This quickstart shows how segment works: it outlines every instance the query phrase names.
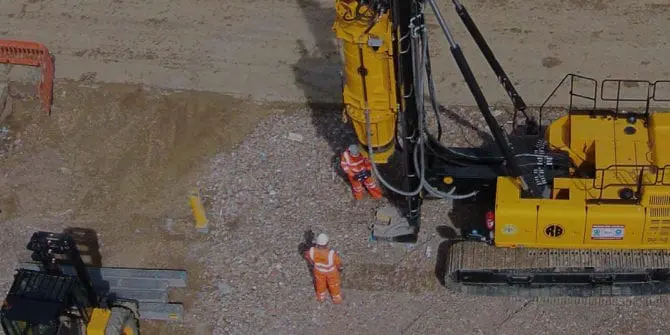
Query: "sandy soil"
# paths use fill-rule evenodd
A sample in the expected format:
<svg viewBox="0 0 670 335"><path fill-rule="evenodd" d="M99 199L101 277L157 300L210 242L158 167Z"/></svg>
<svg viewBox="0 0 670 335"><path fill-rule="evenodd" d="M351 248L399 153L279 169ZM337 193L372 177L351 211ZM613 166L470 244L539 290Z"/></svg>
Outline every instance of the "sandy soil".
<svg viewBox="0 0 670 335"><path fill-rule="evenodd" d="M45 43L58 58L54 113L49 117L39 114L29 86L13 85L15 112L0 127L0 219L5 231L0 240L6 247L0 258L0 290L7 291L15 262L26 259L25 243L34 230L82 227L97 231L104 265L187 268L192 282L182 297L189 312L183 325L143 324L147 334L310 333L320 330L333 333L399 333L534 334L540 333L647 334L668 332L666 308L627 306L622 303L591 306L545 304L518 299L492 299L455 295L441 289L434 274L442 226L450 225L450 203L427 202L421 244L414 246L369 243L367 227L378 204L368 200L353 204L346 184L332 174L332 156L354 138L350 130L339 122L339 110L319 102L339 101L338 59L329 28L333 10L331 1L304 0L215 2L211 1L33 1L0 3L0 11L7 16L0 25L3 38L35 40ZM598 77L636 77L655 80L670 75L661 60L668 48L668 5L660 1L567 1L559 5L549 0L530 2L496 0L465 3L529 104L540 104L567 71ZM316 305L306 268L295 252L304 228L329 231L348 268L344 282L347 303L340 307ZM435 24L431 23L433 63L441 103L451 106L473 104L449 55ZM505 97L481 57L476 55L447 1L443 10L470 58L491 103ZM193 186L203 189L213 229L205 235L194 233L184 196ZM453 108L443 116L450 123L448 140L467 137L485 124L471 109ZM13 80L33 80L33 74L14 68L8 75ZM290 131L303 135L303 142L293 142L285 137ZM426 247L431 246L432 257L426 257Z"/></svg>
<svg viewBox="0 0 670 335"><path fill-rule="evenodd" d="M0 181L3 224L17 228L8 232L13 247L3 259L2 288L8 289L15 260L26 261L25 243L36 229L59 231L67 227L92 229L97 233L103 265L178 268L189 269L191 285L199 286L199 268L184 257L189 251L184 237L187 230L180 219L191 215L185 201L188 191L199 186L193 174L199 170L203 158L229 148L241 139L270 109L211 93L187 92L150 92L139 86L82 84L62 82L55 91L56 101L51 118L39 113L36 100L27 100L33 92L32 87L23 85L9 86L13 111L4 124L2 174ZM182 298L188 304L193 291ZM175 223L167 224L171 218Z"/></svg>
<svg viewBox="0 0 670 335"><path fill-rule="evenodd" d="M37 40L48 46L58 57L58 77L71 79L92 78L107 82L132 82L171 88L184 88L228 93L257 100L300 100L339 101L338 57L330 28L334 11L332 0L211 1L127 0L82 2L63 0L47 1L27 0L0 2L0 10L6 17L0 24L1 38ZM667 2L662 0L624 1L588 0L553 1L489 0L472 0L464 3L523 95L532 104L539 104L567 72L574 72L600 79L610 77L655 80L670 77L664 58L670 47L666 38L670 30ZM441 97L453 104L473 104L440 30L428 9L434 62L433 66ZM461 44L492 103L506 97L448 1L440 1L443 13Z"/></svg>

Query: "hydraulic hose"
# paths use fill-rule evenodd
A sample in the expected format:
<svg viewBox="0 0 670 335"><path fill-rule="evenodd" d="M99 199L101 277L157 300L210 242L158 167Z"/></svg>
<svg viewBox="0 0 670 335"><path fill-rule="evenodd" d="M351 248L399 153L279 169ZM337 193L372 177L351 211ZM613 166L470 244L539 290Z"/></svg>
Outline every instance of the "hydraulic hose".
<svg viewBox="0 0 670 335"><path fill-rule="evenodd" d="M414 62L414 76L415 96L418 112L419 110L419 140L417 143L421 152L421 166L423 172L425 169L425 145L424 136L427 131L426 122L426 117L424 101L424 86L423 77L426 59L427 49L426 31L425 27L421 27L422 36L413 36L413 46L412 50ZM476 192L461 196L452 194L455 192L455 187L448 193L441 192L434 188L422 177L420 182L422 187L426 189L431 194L439 198L456 200L468 198L476 194ZM416 158L417 152L416 147L413 154L413 160L415 164L415 169L418 170L418 163ZM421 41L421 52L418 51L420 39Z"/></svg>
<svg viewBox="0 0 670 335"><path fill-rule="evenodd" d="M426 136L430 136L426 124L426 118L424 98L424 70L427 77L430 100L432 106L438 119L438 137L441 137L441 127L437 108L438 104L435 92L434 82L431 75L430 60L426 30L422 26L420 35L411 32L411 50L413 58L413 92L418 114L418 139L414 146L412 159L415 169L419 175L419 186L413 191L407 191L399 190L382 177L374 160L374 154L372 146L368 146L368 153L371 163L373 175L387 188L393 192L405 196L416 196L424 189L430 194L439 198L456 200L469 198L476 195L479 191L475 191L462 195L455 195L456 188L454 187L448 192L443 192L432 186L425 178L426 162L425 164ZM484 157L467 154L442 146L448 152L463 159L483 163L501 163L505 157ZM372 143L370 115L366 100L365 118L367 143ZM551 159L549 155L525 154L516 154L515 157L529 157ZM363 76L363 86L366 91L365 80Z"/></svg>
<svg viewBox="0 0 670 335"><path fill-rule="evenodd" d="M428 84L430 101L433 109L436 120L438 133L437 137L438 143L441 139L442 135L442 126L441 121L439 115L439 110L438 106L437 101L434 97L436 96L435 89L433 82L432 73L432 69L430 61L429 50L429 44L427 40L427 34L424 28L423 35L423 43L425 43L425 65L426 77Z"/></svg>
<svg viewBox="0 0 670 335"><path fill-rule="evenodd" d="M395 193L405 196L415 196L419 194L422 190L422 184L420 183L418 187L414 190L410 192L406 192L398 189L394 187L387 181L382 177L378 170L377 165L374 161L374 154L372 148L372 146L368 145L368 156L369 154L373 174L380 182L382 184L387 188ZM365 108L366 127L367 139L368 143L371 143L371 127L369 115L369 109ZM425 159L422 154L422 163L420 175L420 180L423 180L425 176L425 164L424 166Z"/></svg>
<svg viewBox="0 0 670 335"><path fill-rule="evenodd" d="M410 48L414 58L413 71L414 75L413 82L413 89L417 107L419 128L419 137L417 142L414 147L413 157L414 167L419 173L419 186L415 190L408 192L400 190L394 187L382 177L374 160L374 153L371 146L368 146L368 153L371 163L373 175L387 188L393 192L405 196L416 196L424 189L428 191L431 195L444 199L465 199L477 195L477 190L465 195L452 195L456 191L455 187L448 192L442 192L431 186L425 179L425 145L424 134L428 131L425 123L426 117L423 96L423 79L422 75L424 70L426 60L426 56L428 52L427 47L425 28L422 28L424 37L421 50L421 54L416 50L420 47L417 44L418 36L412 36L412 45ZM368 107L365 111L367 143L371 143L371 126ZM432 100L433 105L437 107L436 100ZM421 158L417 157L421 151Z"/></svg>
<svg viewBox="0 0 670 335"><path fill-rule="evenodd" d="M456 187L452 187L449 192L442 192L432 187L428 181L424 179L422 185L430 194L439 198L443 199L447 199L458 200L470 198L478 193L478 191L474 191L470 193L463 195L456 195L452 194L456 191ZM416 169L418 169L418 150L414 150L413 161Z"/></svg>
<svg viewBox="0 0 670 335"><path fill-rule="evenodd" d="M439 104L438 105L434 82L431 73L430 62L430 58L427 40L428 38L426 29L424 29L422 33L422 38L425 44L423 52L426 59L426 65L427 79L429 90L429 97L433 108L436 112L436 116L438 124L438 144L441 136L441 129L439 115L437 112ZM476 156L463 153L445 146L444 149L457 156L459 156L467 160L478 162L486 162L491 161L491 163L498 163L503 161L504 157L501 156L485 157Z"/></svg>
<svg viewBox="0 0 670 335"><path fill-rule="evenodd" d="M426 59L427 47L427 43L425 39L421 40L419 35L413 37L413 46L412 50L414 62L414 76L415 96L418 112L419 110L419 140L416 145L421 152L421 169L425 172L425 144L424 135L427 131L424 98L424 86L423 77ZM452 194L457 190L453 188L447 193L441 192L435 189L422 177L419 184L431 194L439 198L448 199L463 199L469 197L477 193L462 196L456 196ZM419 151L415 148L413 155L413 160L415 164L415 171L419 169L417 156ZM425 27L421 27L422 35L425 36ZM419 41L421 41L421 51L419 54Z"/></svg>
<svg viewBox="0 0 670 335"><path fill-rule="evenodd" d="M422 137L420 135L417 143L420 147L422 151L420 169L416 169L419 174L420 181L418 186L415 190L408 192L400 190L394 187L382 177L378 170L377 165L374 161L374 154L371 145L368 145L368 154L370 158L373 174L384 186L395 193L408 197L415 196L421 193L425 179L425 155L423 149ZM419 124L419 128L421 131L424 127L423 123L425 119L423 115L425 111L419 104L419 100L417 96L423 96L418 94L417 89L422 87L420 80L417 86L417 79L415 74L413 87L414 94L417 102L417 110L419 114L418 120ZM367 143L371 143L371 127L368 107L365 111ZM416 48L413 44L410 48L414 58L413 71L416 74L417 73ZM411 43L416 44L416 38L412 38Z"/></svg>

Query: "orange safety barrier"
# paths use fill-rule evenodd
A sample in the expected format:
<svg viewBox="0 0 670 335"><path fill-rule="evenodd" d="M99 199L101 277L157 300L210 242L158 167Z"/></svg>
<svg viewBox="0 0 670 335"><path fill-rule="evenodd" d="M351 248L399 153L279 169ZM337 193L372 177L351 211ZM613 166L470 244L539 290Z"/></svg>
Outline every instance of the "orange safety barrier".
<svg viewBox="0 0 670 335"><path fill-rule="evenodd" d="M43 110L50 115L53 95L54 67L54 62L53 57L45 46L39 43L26 41L4 40L0 40L0 63L5 63L18 65L37 66L41 68L41 80L37 87L42 104Z"/></svg>

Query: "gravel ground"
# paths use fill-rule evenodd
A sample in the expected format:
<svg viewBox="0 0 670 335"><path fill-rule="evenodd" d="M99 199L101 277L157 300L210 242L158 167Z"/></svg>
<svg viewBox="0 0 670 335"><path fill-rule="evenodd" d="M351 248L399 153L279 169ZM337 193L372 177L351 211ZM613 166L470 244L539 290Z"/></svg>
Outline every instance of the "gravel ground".
<svg viewBox="0 0 670 335"><path fill-rule="evenodd" d="M667 309L644 305L637 299L616 300L599 304L538 302L521 299L472 297L445 291L434 274L444 254L443 234L464 218L453 214L451 203L437 200L425 202L422 231L417 245L370 242L368 226L374 219L374 210L387 201L353 201L348 184L333 171L334 157L353 140L351 129L340 122L340 111L327 105L258 104L211 93L154 91L132 86L61 82L57 87L58 100L49 119L36 112L37 100L18 99L17 109L7 121L8 135L21 140L2 161L3 173L0 177L2 223L8 228L0 239L7 250L0 255L0 289L7 291L16 261L28 259L25 243L33 231L43 229L57 231L73 226L96 230L104 265L179 268L188 269L190 285L177 301L183 301L188 312L183 324L142 323L146 334L234 334L387 333L544 334L567 333L602 334L650 334L667 332ZM307 268L297 251L305 229L328 232L346 267L343 280L344 305L317 304ZM480 145L486 141L485 123L476 109L468 106L444 106L442 113L445 143L453 145ZM190 214L182 196L196 184L202 190L212 227L208 235L193 232ZM505 105L493 108L502 124L510 118Z"/></svg>
<svg viewBox="0 0 670 335"><path fill-rule="evenodd" d="M96 229L105 265L187 268L191 281L182 297L188 312L184 325L142 324L146 334L352 333L481 334L668 334L668 309L651 306L628 306L621 302L596 305L558 305L517 300L459 296L441 289L434 274L444 227L456 226L449 202L433 201L425 203L422 234L418 246L368 241L368 227L380 202L352 200L347 183L332 174L333 157L353 139L351 131L339 122L339 111L316 103L303 108L281 102L265 106L246 100L295 101L339 101L338 59L331 30L332 0L271 1L261 7L257 1L214 1L158 0L90 1L85 3L62 0L48 1L3 1L0 10L8 15L0 32L5 38L41 41L57 56L57 77L83 81L86 85L58 82L53 117L46 119L35 111L35 101L20 102L23 113L15 113L0 132L0 222L4 228L0 243L6 247L0 255L0 289L7 290L16 261L28 258L24 242L38 228L56 231L73 226ZM529 104L539 104L567 71L596 77L662 79L669 75L662 56L667 49L668 5L661 1L540 1L500 0L465 2L490 44ZM440 100L464 105L445 108L445 143L457 145L481 145L485 140L483 119L468 104L474 103L450 57L433 17L429 15L435 77ZM316 305L306 265L296 251L305 229L328 232L345 261L344 306ZM441 6L492 104L505 96L446 1ZM182 196L198 181L205 197L213 229L202 236L190 230L190 214ZM137 86L99 84L94 82L138 83L161 87L204 90L233 94L243 99L201 92L149 92ZM504 106L494 106L500 120L508 116ZM302 142L287 139L289 132L302 135ZM17 70L8 74L17 80L23 74Z"/></svg>
<svg viewBox="0 0 670 335"><path fill-rule="evenodd" d="M437 232L439 226L451 226L448 215L451 205L446 201L429 201L424 207L424 223L419 243L415 246L368 241L367 225L372 221L376 204L369 199L356 204L351 199L347 183L334 176L330 164L334 148L343 148L349 138L346 129L337 123L336 112L301 110L296 112L278 112L263 122L232 152L215 157L208 192L214 228L200 258L203 263L205 281L212 283L199 303L219 312L213 320L215 334L232 333L310 333L321 331L328 333L405 333L530 334L547 333L630 334L649 334L668 330L660 317L648 318L645 313L666 313L652 306L629 307L632 300L615 300L605 305L578 305L584 302L572 302L557 309L556 302L546 303L507 298L465 297L445 291L438 283L434 273L442 239ZM345 263L344 291L346 303L342 306L326 305L320 306L315 302L309 274L296 249L306 228L330 233L335 249L341 252ZM454 108L462 123L479 125L482 121L472 108ZM467 139L463 136L453 136L463 132L478 138L463 125L450 127L445 137ZM332 124L331 132L323 134L313 125L318 124ZM288 133L299 133L303 142L294 142L287 138ZM445 116L445 120L455 124L458 118Z"/></svg>

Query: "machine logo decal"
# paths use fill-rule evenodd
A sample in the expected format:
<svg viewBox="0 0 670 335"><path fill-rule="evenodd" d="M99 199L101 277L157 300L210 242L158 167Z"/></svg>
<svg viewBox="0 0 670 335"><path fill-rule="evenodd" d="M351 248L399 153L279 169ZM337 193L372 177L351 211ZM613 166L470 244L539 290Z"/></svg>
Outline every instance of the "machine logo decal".
<svg viewBox="0 0 670 335"><path fill-rule="evenodd" d="M557 224L554 224L547 226L544 231L545 235L551 238L557 238L563 235L564 231L563 227Z"/></svg>
<svg viewBox="0 0 670 335"><path fill-rule="evenodd" d="M591 240L622 240L624 236L625 232L625 226L621 225L593 225L591 229Z"/></svg>

